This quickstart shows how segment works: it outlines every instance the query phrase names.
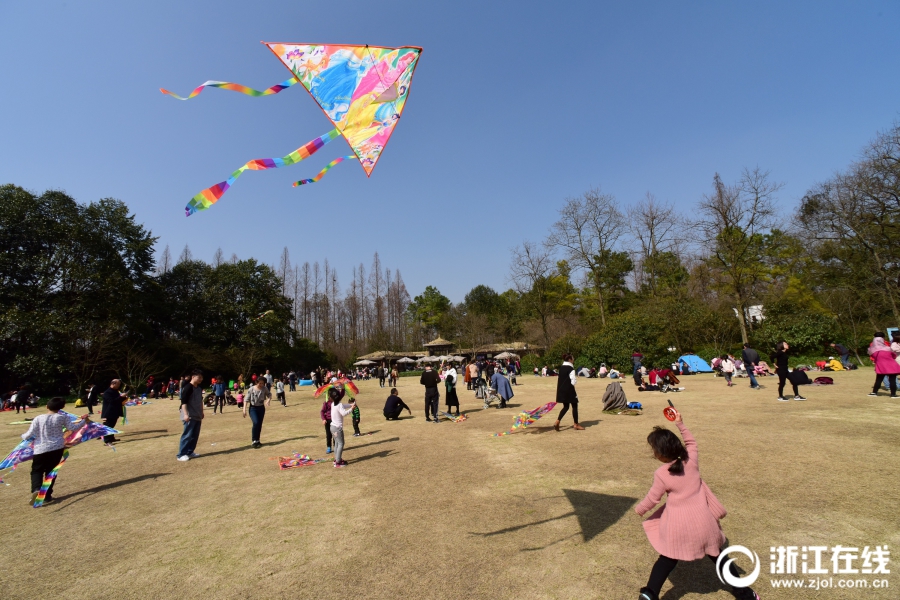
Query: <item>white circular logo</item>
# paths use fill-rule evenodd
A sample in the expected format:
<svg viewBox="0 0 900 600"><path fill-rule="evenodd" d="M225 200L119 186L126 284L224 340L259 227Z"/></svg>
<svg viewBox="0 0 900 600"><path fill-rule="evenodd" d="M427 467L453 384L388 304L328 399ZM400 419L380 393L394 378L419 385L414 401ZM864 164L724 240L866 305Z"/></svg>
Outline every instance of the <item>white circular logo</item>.
<svg viewBox="0 0 900 600"><path fill-rule="evenodd" d="M735 545L727 548L721 552L716 562L716 568L720 581L729 585L740 588L748 587L754 583L760 574L761 565L758 555L742 545ZM733 553L739 553L744 555L750 559L755 565L754 570L748 575L744 577L736 577L730 573L734 558L729 558L722 563L724 558Z"/></svg>

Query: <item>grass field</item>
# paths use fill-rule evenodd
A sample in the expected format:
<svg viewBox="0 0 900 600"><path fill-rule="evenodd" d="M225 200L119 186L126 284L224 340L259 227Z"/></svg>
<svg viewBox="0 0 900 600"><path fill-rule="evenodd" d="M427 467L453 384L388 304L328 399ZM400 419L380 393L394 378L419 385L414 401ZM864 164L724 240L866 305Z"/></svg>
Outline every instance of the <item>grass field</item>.
<svg viewBox="0 0 900 600"><path fill-rule="evenodd" d="M8 476L0 492L3 569L0 575L0 597L8 599L59 598L368 598L503 599L588 598L634 600L656 557L632 508L648 491L656 466L645 440L653 425L670 425L661 414L670 397L698 440L702 475L730 512L721 523L731 543L744 545L759 553L763 571L755 587L763 598L900 598L900 575L887 575L891 590L779 590L769 584L769 547L782 545L883 546L900 549L898 521L900 401L867 397L873 376L870 370L834 374L836 386L803 388L808 402L777 403L774 378L762 379L763 391L751 391L743 379L732 389L710 375L685 376L681 394L637 393L626 383L628 398L645 404L642 416L612 416L601 413L601 397L609 380L579 380L580 416L586 431L572 431L570 416L559 433L551 429L557 410L527 430L496 439L489 434L508 428L517 409L483 409L472 393L459 390L466 423L425 423L421 387L415 378L400 379L400 394L413 409L413 416L386 423L380 412L387 394L375 381L361 383L362 430L374 435L347 438L345 469L333 469L330 462L281 472L272 458L295 451L325 458L324 434L311 388L288 394L288 408L273 403L267 414L260 449L250 449L250 423L235 406L214 417L208 408L197 450L202 456L183 464L175 460L181 428L174 400L131 409L115 452L93 440L75 448L61 470L53 504L37 510L29 507L29 462ZM680 564L662 591L664 600L733 597L720 584L708 560ZM531 409L554 399L556 380L524 376L512 406ZM7 411L0 432L0 451L12 449L25 427L5 424L19 419Z"/></svg>

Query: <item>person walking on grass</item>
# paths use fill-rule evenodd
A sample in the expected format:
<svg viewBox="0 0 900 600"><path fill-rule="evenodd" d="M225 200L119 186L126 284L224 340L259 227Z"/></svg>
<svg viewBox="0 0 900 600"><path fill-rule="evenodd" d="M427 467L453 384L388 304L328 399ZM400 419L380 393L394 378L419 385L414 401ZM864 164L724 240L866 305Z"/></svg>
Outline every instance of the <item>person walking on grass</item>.
<svg viewBox="0 0 900 600"><path fill-rule="evenodd" d="M121 386L121 380L117 379L113 379L110 384L109 388L103 392L102 397L101 419L104 425L114 429L119 418L123 416L123 397L119 390ZM103 437L103 442L107 444L120 442L114 435L108 435Z"/></svg>
<svg viewBox="0 0 900 600"><path fill-rule="evenodd" d="M285 389L283 381L279 379L275 379L276 397L280 401L282 406L286 408L286 396Z"/></svg>
<svg viewBox="0 0 900 600"><path fill-rule="evenodd" d="M760 357L757 351L751 348L749 343L744 343L742 351L742 360L750 381L750 385L751 389L761 389L755 377L755 369L760 361Z"/></svg>
<svg viewBox="0 0 900 600"><path fill-rule="evenodd" d="M197 369L192 372L190 381L181 388L181 403L180 412L184 426L177 460L183 462L200 456L195 451L204 415L203 394L202 384L203 380L202 370Z"/></svg>
<svg viewBox="0 0 900 600"><path fill-rule="evenodd" d="M579 424L578 411L578 399L575 387L577 380L573 364L573 356L567 353L563 355L563 363L559 371L556 396L556 403L563 403L563 408L558 417L554 425L556 431L560 431L560 424L562 419L567 413L571 407L574 424L573 429L578 430L584 430L584 427Z"/></svg>
<svg viewBox="0 0 900 600"><path fill-rule="evenodd" d="M331 413L331 433L334 440L335 453L334 468L340 468L346 466L347 462L342 459L342 453L344 446L343 418L352 412L356 407L356 400L351 398L350 405L345 407L341 402L345 392L343 384L337 382L328 392L332 404Z"/></svg>
<svg viewBox="0 0 900 600"><path fill-rule="evenodd" d="M900 365L896 360L898 356L885 341L884 334L880 332L876 332L873 340L868 349L868 353L875 366L876 378L872 393L867 394L870 396L877 396L877 393L885 378L888 378L891 398L897 398L897 375L900 374Z"/></svg>
<svg viewBox="0 0 900 600"><path fill-rule="evenodd" d="M440 381L440 377L432 368L430 364L426 364L425 370L420 378L420 384L425 387L425 413L427 422L439 423L438 415L438 411L440 396L438 389Z"/></svg>
<svg viewBox="0 0 900 600"><path fill-rule="evenodd" d="M87 417L80 421L75 415L59 414L66 402L63 398L55 397L47 402L48 413L39 415L33 419L27 432L21 436L24 441L34 437L34 454L32 459L31 478L32 505L35 501L45 478L61 461L65 448L65 433L73 433L92 421ZM43 504L45 505L53 501L52 494L56 479L50 483Z"/></svg>
<svg viewBox="0 0 900 600"><path fill-rule="evenodd" d="M269 406L271 398L271 393L264 378L260 378L255 386L250 388L244 402L243 417L246 418L249 413L252 422L251 439L253 448L260 448L261 431L266 410Z"/></svg>
<svg viewBox="0 0 900 600"><path fill-rule="evenodd" d="M224 413L225 401L225 382L221 375L216 378L214 385L212 386L215 397L213 414L215 414L218 409L220 413Z"/></svg>
<svg viewBox="0 0 900 600"><path fill-rule="evenodd" d="M726 380L728 388L733 385L732 379L735 371L735 363L730 359L729 355L725 354L721 356L720 367L723 375Z"/></svg>
<svg viewBox="0 0 900 600"><path fill-rule="evenodd" d="M833 342L829 344L839 356L839 359L844 369L851 370L850 356L850 352L848 348L842 344Z"/></svg>
<svg viewBox="0 0 900 600"><path fill-rule="evenodd" d="M727 542L718 520L726 516L726 510L701 477L699 472L697 442L683 423L681 414L676 411L675 422L683 437L684 444L673 431L656 426L647 439L655 458L664 464L655 471L653 484L645 497L634 509L640 517L659 504L664 494L667 502L642 523L650 544L659 556L651 571L647 585L639 590L639 600L659 600L660 589L679 561L692 561L706 557L718 565L719 549ZM749 587L733 587L730 592L739 600L759 600L759 596ZM739 577L733 563L729 562L728 566L731 576Z"/></svg>
<svg viewBox="0 0 900 600"><path fill-rule="evenodd" d="M776 366L776 374L779 378L778 395L778 401L785 402L789 402L790 398L785 397L783 393L785 384L789 377L788 364L788 352L790 348L788 342L782 341L776 345L776 350L772 357L772 359ZM791 381L791 385L794 393L794 400L799 401L804 401L807 399L799 394L797 384Z"/></svg>

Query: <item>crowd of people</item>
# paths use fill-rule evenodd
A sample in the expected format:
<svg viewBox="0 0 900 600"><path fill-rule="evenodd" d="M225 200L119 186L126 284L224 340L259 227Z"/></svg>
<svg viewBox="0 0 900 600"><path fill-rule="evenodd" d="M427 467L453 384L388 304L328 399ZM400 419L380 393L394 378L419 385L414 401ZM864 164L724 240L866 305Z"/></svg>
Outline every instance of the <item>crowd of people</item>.
<svg viewBox="0 0 900 600"><path fill-rule="evenodd" d="M634 511L643 516L667 495L667 502L643 523L649 541L659 555L639 596L643 600L658 600L662 585L680 560L695 560L706 556L715 562L725 541L719 522L726 512L700 476L697 464L697 444L678 411L672 412L681 437L666 428L655 427L647 439L655 458L663 463L655 472L653 485ZM447 363L436 369L427 363L418 381L424 388L425 422L440 423L439 409L442 387L447 413L452 417L461 415L457 385L460 377L475 394L486 386L500 398L499 408L505 408L511 398L520 366L518 361L477 360L459 367ZM296 372L289 372L276 379L268 369L263 375L252 374L246 384L242 376L228 383L220 376L213 378L211 388L213 414L222 413L233 390L244 418L251 417L251 448L261 448L262 426L273 395L285 406L285 381L290 390L296 390ZM356 436L360 436L361 410L352 395L349 404L342 403L351 379L339 370L319 369L309 374L314 381L326 385L327 393L319 413L326 435L326 453L334 455L333 468L342 468L348 464L343 458L345 418L349 416ZM783 390L790 382L794 400L804 400L791 373L802 372L788 367L791 345L782 340L770 355L774 371L749 344L744 344L740 359L725 353L713 361L713 369L732 387L736 376L746 376L752 389L761 389L757 377L777 376L779 401L789 401ZM32 493L36 495L42 481L61 461L63 429L73 430L89 421L86 416L79 426L70 416L58 414L66 402L56 397L47 404L48 413L35 418L22 439L35 438L35 451L32 472ZM182 463L198 457L196 450L204 415L204 374L198 369L179 381L172 377L162 389L172 398L177 393L180 399L179 413L184 425L176 459ZM900 372L900 335L894 334L889 344L882 333L877 331L867 352L875 367L876 378L871 395L877 395L883 385L888 387L892 399L897 397L897 376ZM682 363L659 366L645 364L643 354L636 349L632 355L632 376L639 391L678 391L679 377L690 373ZM578 417L578 375L571 353L563 355L562 365L551 374L557 376L555 401L562 407L552 428L559 432L564 418L571 413L574 431L584 430ZM96 385L87 389L87 404L91 414L96 403L102 403L101 422L114 428L123 414L122 406L129 397L121 392L122 382L115 378L102 394ZM392 387L382 410L385 420L400 420L404 409L412 417L412 409L400 398L396 386L397 370L380 367L357 370L351 374L364 380L376 376L382 388L388 380ZM821 370L848 370L849 354L842 344L831 344L839 358L815 366ZM617 370L604 364L595 370L580 369L582 377L622 377ZM759 599L750 587L731 589L737 598ZM19 407L18 397L30 398L22 390L8 394L8 401ZM119 440L109 435L103 441L112 445ZM51 485L44 503L53 501ZM545 367L537 375L551 376ZM733 564L727 567L737 577ZM152 379L147 389L154 389Z"/></svg>

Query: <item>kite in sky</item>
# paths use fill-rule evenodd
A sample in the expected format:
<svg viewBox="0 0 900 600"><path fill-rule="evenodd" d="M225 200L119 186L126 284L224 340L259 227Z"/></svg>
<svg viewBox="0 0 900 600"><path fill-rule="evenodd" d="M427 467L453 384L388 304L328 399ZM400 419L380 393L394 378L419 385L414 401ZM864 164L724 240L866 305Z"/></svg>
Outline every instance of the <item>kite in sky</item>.
<svg viewBox="0 0 900 600"><path fill-rule="evenodd" d="M531 425L543 416L552 411L556 407L557 402L551 402L530 411L524 411L520 413L515 417L513 426L510 430L503 432L493 434L494 437L504 436L512 434L518 429L524 429Z"/></svg>
<svg viewBox="0 0 900 600"><path fill-rule="evenodd" d="M160 91L182 101L198 96L205 87L218 87L256 97L276 94L297 83L302 84L334 125L334 129L302 146L284 157L251 160L231 174L228 179L202 191L189 201L185 209L187 216L210 207L222 196L245 170L264 170L291 165L306 159L335 138L344 137L354 154L336 158L314 177L297 181L294 186L317 182L334 166L345 160L358 160L367 176L371 175L401 115L407 99L413 74L421 51L418 47L389 48L372 46L275 43L263 42L292 73L293 77L261 92L239 84L210 80L194 89L186 99L164 89Z"/></svg>

